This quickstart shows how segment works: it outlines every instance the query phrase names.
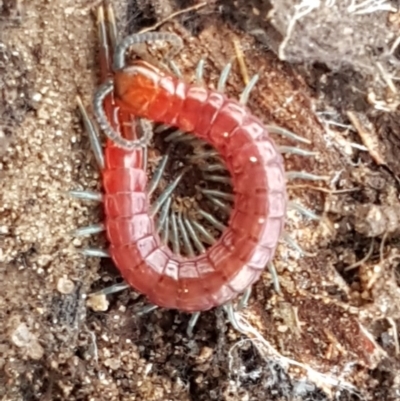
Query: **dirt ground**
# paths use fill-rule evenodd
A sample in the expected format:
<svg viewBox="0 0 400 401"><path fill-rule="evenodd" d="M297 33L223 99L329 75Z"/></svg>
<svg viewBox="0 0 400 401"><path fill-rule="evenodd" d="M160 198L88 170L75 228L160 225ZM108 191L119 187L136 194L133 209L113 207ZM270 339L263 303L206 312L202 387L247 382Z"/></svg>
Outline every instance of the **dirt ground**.
<svg viewBox="0 0 400 401"><path fill-rule="evenodd" d="M75 105L78 93L88 106L98 81L96 21L94 14L99 1L0 0L0 399L5 401L30 400L194 400L400 400L400 357L399 342L400 296L399 244L400 220L399 185L400 130L396 81L375 79L363 71L343 66L333 71L321 62L291 64L279 60L273 46L260 39L260 28L270 38L274 37L259 14L270 12L271 6L262 9L263 2L212 2L164 23L160 29L180 33L186 45L176 61L189 80L200 57L206 60L206 79L214 86L221 68L236 57L235 42L240 43L250 75L260 73L261 78L249 101L249 108L266 123L286 128L310 141L304 148L317 153L314 157L285 156L287 171L302 171L326 177L319 181L289 181L289 198L309 208L322 218L316 222L290 211L286 230L305 251L303 255L282 242L274 260L283 292L276 294L267 271L255 288L248 308L237 316L248 331L245 336L233 330L220 309L202 314L191 339L185 335L189 316L175 311L158 310L140 318L135 312L146 301L131 290L109 296L105 311L95 311L87 302L87 294L118 281L118 273L111 265L78 253L84 246L105 246L102 236L79 240L70 236L73 229L101 221L101 207L69 198L65 192L71 189L100 189L100 177ZM120 0L114 2L122 35L145 28L196 2L180 1ZM226 91L237 98L244 84L237 62ZM388 31L398 29L399 13L385 12ZM276 137L278 144L294 144Z"/></svg>

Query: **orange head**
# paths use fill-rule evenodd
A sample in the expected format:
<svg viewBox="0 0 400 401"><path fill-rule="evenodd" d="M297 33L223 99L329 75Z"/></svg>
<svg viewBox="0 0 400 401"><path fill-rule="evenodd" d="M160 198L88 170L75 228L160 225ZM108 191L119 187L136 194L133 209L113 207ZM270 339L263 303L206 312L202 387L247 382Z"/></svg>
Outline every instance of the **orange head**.
<svg viewBox="0 0 400 401"><path fill-rule="evenodd" d="M117 103L122 109L135 115L144 118L148 117L148 109L158 92L160 79L164 76L164 73L150 64L143 61L139 61L134 64L114 73L114 96Z"/></svg>

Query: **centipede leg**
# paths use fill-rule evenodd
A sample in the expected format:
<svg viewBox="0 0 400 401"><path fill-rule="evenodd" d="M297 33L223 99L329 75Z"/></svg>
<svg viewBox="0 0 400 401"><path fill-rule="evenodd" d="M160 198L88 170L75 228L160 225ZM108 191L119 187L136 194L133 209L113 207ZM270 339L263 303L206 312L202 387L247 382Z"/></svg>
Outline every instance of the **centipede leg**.
<svg viewBox="0 0 400 401"><path fill-rule="evenodd" d="M161 207L164 203L171 195L183 177L184 173L185 175L186 169L179 174L179 176L171 183L170 183L153 204L152 206L150 215L155 216L158 212Z"/></svg>
<svg viewBox="0 0 400 401"><path fill-rule="evenodd" d="M218 157L219 155L217 151L215 150L202 150L200 153L197 148L196 151L194 155L186 156L187 160L195 162L198 162L199 160L203 160L207 158L214 157Z"/></svg>
<svg viewBox="0 0 400 401"><path fill-rule="evenodd" d="M148 196L151 196L159 184L166 167L169 157L168 150L167 152L163 157L156 170L153 175L152 179L148 185L148 189L147 190Z"/></svg>
<svg viewBox="0 0 400 401"><path fill-rule="evenodd" d="M101 202L103 201L103 195L100 193L92 191L87 190L83 191L77 190L71 190L73 191L68 191L68 194L73 197L77 199L90 201Z"/></svg>
<svg viewBox="0 0 400 401"><path fill-rule="evenodd" d="M257 74L252 77L252 78L246 86L241 94L239 99L239 103L243 105L247 104L248 100L249 97L251 92L255 86L259 79L259 75Z"/></svg>
<svg viewBox="0 0 400 401"><path fill-rule="evenodd" d="M282 240L302 255L304 255L306 254L304 250L298 244L287 232L283 232L282 236Z"/></svg>
<svg viewBox="0 0 400 401"><path fill-rule="evenodd" d="M75 230L70 234L77 237L92 235L98 234L104 231L105 231L105 225L101 223L97 224L95 224L88 226L79 228Z"/></svg>
<svg viewBox="0 0 400 401"><path fill-rule="evenodd" d="M220 76L217 86L217 91L223 93L225 89L226 83L230 73L232 67L232 63L227 63L229 64L226 64L221 73Z"/></svg>
<svg viewBox="0 0 400 401"><path fill-rule="evenodd" d="M100 68L101 80L103 81L108 77L111 65L110 64L110 49L108 45L107 30L105 23L104 9L101 5L98 9L97 21L98 25L98 31L100 55L99 57L100 63ZM86 131L88 134L92 150L98 165L101 170L104 169L105 163L102 148L97 129L88 115L80 97L78 95L77 100L78 105ZM112 46L115 44L116 38L116 31L115 20L112 9L109 5L107 9L107 20L109 24L109 34ZM106 106L109 108L110 104Z"/></svg>
<svg viewBox="0 0 400 401"><path fill-rule="evenodd" d="M276 270L275 265L271 262L270 261L267 265L268 268L271 275L272 281L274 288L275 292L279 294L282 294L279 281L279 277Z"/></svg>
<svg viewBox="0 0 400 401"><path fill-rule="evenodd" d="M212 215L202 209L199 209L198 212L201 216L202 217L206 220L218 230L221 232L223 232L226 228L226 226L220 222Z"/></svg>
<svg viewBox="0 0 400 401"><path fill-rule="evenodd" d="M171 235L170 240L172 244L172 249L175 254L179 254L180 252L179 235L177 221L176 215L175 213L171 213L170 219L171 227Z"/></svg>
<svg viewBox="0 0 400 401"><path fill-rule="evenodd" d="M176 130L170 134L166 137L164 138L165 142L172 142L170 141L179 142L192 143L192 147L193 146L200 141L193 135L189 135L185 132L180 130Z"/></svg>
<svg viewBox="0 0 400 401"><path fill-rule="evenodd" d="M182 237L184 247L186 254L190 257L194 257L194 251L190 242L188 233L184 224L183 221L181 213L179 213L177 219L178 227Z"/></svg>
<svg viewBox="0 0 400 401"><path fill-rule="evenodd" d="M162 226L161 240L163 244L168 245L169 235L169 231L170 227L169 222L169 217L168 213L167 213L165 221L163 227ZM169 201L171 200L170 198ZM169 209L169 206L168 207Z"/></svg>
<svg viewBox="0 0 400 401"><path fill-rule="evenodd" d="M229 321L232 325L234 329L244 334L246 334L246 330L243 328L242 328L240 324L237 320L233 306L230 302L222 307L223 309L226 313Z"/></svg>
<svg viewBox="0 0 400 401"><path fill-rule="evenodd" d="M196 248L200 254L206 252L206 250L196 232L193 226L190 221L186 218L183 218L183 223L185 226L189 235L193 242Z"/></svg>
<svg viewBox="0 0 400 401"><path fill-rule="evenodd" d="M182 136L185 134L184 131L179 130L175 130L164 138L165 143L166 142L170 142L173 141ZM170 127L165 127L168 128Z"/></svg>
<svg viewBox="0 0 400 401"><path fill-rule="evenodd" d="M329 179L329 177L327 176L322 176L316 175L302 171L288 171L287 173L286 171L286 176L287 180L302 179L302 180L315 181L325 181Z"/></svg>
<svg viewBox="0 0 400 401"><path fill-rule="evenodd" d="M314 152L306 150L301 148L286 146L282 146L278 147L278 149L281 154L292 154L307 157L313 157L319 154L317 153L319 152Z"/></svg>
<svg viewBox="0 0 400 401"><path fill-rule="evenodd" d="M117 41L117 29L115 16L112 5L108 1L106 5L107 24L107 28L108 36L111 46L112 50L115 49ZM111 69L111 65L109 65L108 69Z"/></svg>
<svg viewBox="0 0 400 401"><path fill-rule="evenodd" d="M266 125L266 127L269 132L269 133L276 134L281 136L301 143L310 145L311 141L298 135L297 135L290 131L281 127L272 125Z"/></svg>
<svg viewBox="0 0 400 401"><path fill-rule="evenodd" d="M109 258L111 257L108 251L98 248L87 248L82 250L81 249L81 254L86 255L84 256L94 257L105 258Z"/></svg>
<svg viewBox="0 0 400 401"><path fill-rule="evenodd" d="M214 174L204 174L204 179L207 180L224 184L231 185L232 185L231 177Z"/></svg>
<svg viewBox="0 0 400 401"><path fill-rule="evenodd" d="M123 291L130 288L130 285L124 282L116 284L108 287L106 287L100 290L89 294L89 296L106 295L108 295Z"/></svg>
<svg viewBox="0 0 400 401"><path fill-rule="evenodd" d="M224 212L230 213L231 211L231 207L227 204L216 198L213 196L209 195L207 196L211 203L212 203L220 209L226 211Z"/></svg>
<svg viewBox="0 0 400 401"><path fill-rule="evenodd" d="M137 312L138 317L139 316L142 316L151 312L157 309L159 307L156 305L147 305L143 307Z"/></svg>
<svg viewBox="0 0 400 401"><path fill-rule="evenodd" d="M201 187L200 192L201 192L205 195L212 196L216 198L219 198L230 201L234 202L234 195L229 193L223 192L218 190L214 190L202 189Z"/></svg>
<svg viewBox="0 0 400 401"><path fill-rule="evenodd" d="M160 214L160 215L156 223L156 228L158 233L162 230L168 225L170 208L172 201L170 197L165 203L162 208Z"/></svg>
<svg viewBox="0 0 400 401"><path fill-rule="evenodd" d="M190 320L189 320L186 332L188 337L191 337L193 334L193 330L200 316L201 312L196 312L192 314Z"/></svg>
<svg viewBox="0 0 400 401"><path fill-rule="evenodd" d="M170 59L166 61L168 61L168 65L171 70L177 77L181 79L182 77L182 73L180 69L176 63L171 59Z"/></svg>
<svg viewBox="0 0 400 401"><path fill-rule="evenodd" d="M304 216L312 220L318 221L321 219L316 214L307 208L296 202L291 201L291 202L288 203L288 208L291 209L295 210Z"/></svg>
<svg viewBox="0 0 400 401"><path fill-rule="evenodd" d="M215 163L211 164L208 164L201 167L201 170L205 172L226 171L226 167L221 163Z"/></svg>
<svg viewBox="0 0 400 401"><path fill-rule="evenodd" d="M197 84L199 85L203 84L203 79L205 62L204 59L200 59L200 60L197 65L196 69L195 78Z"/></svg>
<svg viewBox="0 0 400 401"><path fill-rule="evenodd" d="M205 243L212 245L216 242L216 239L206 230L204 226L201 225L201 224L194 220L190 220L190 222L197 234L195 235L200 235Z"/></svg>
<svg viewBox="0 0 400 401"><path fill-rule="evenodd" d="M252 290L252 288L250 287L246 289L241 298L237 307L237 310L241 310L247 307L248 306L248 302L250 298Z"/></svg>
<svg viewBox="0 0 400 401"><path fill-rule="evenodd" d="M105 163L101 144L97 130L86 111L85 107L83 105L81 98L77 95L77 101L80 112L85 129L88 135L91 147L96 160L97 164L101 170L104 169Z"/></svg>

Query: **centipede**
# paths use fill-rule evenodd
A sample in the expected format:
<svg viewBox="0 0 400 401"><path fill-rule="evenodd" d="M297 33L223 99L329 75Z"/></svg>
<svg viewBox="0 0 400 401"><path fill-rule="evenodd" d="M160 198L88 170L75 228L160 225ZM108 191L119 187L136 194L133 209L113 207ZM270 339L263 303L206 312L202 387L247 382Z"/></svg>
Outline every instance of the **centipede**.
<svg viewBox="0 0 400 401"><path fill-rule="evenodd" d="M104 194L87 191L70 191L71 195L81 199L102 202L104 206L105 222L76 230L75 235L96 234L105 231L109 245L108 250L90 248L83 251L86 256L111 257L125 282L103 291L105 295L129 287L148 298L149 305L143 309L144 313L159 307L192 314L188 327L188 336L192 332L200 313L218 307L223 307L234 327L241 330L235 318L233 302L242 294L241 307L247 303L252 286L267 267L271 272L276 290L280 291L273 260L278 243L282 238L301 251L300 247L283 231L288 207L292 207L308 217L317 219L313 212L288 200L286 185L288 179L295 178L315 180L320 177L303 172L285 172L282 153L292 153L308 156L314 153L297 147L278 147L270 134L275 133L301 143L308 143L306 140L282 128L265 125L245 107L249 94L259 77L255 76L246 87L238 101L228 98L223 89L231 68L230 62L223 70L216 91L201 85L204 65L202 60L196 68L196 83L187 83L175 66L173 72L140 59L126 63L126 52L134 44L160 41L172 44L174 56L182 46L181 38L173 33L161 32L136 33L118 41L114 13L109 3L98 7L98 22L101 83L93 98L93 108L97 123L107 138L104 154L97 126L90 118L79 97L78 104L90 142L102 175ZM200 223L189 216L172 211L172 195L195 159L203 161L204 181L222 183L226 191L217 188L199 188L213 206L228 215L225 225L209 211L198 208L197 213L208 225ZM175 179L160 191L156 199L152 198L165 170L169 154L164 155L150 182L147 173L147 151L154 137L168 131L169 142L187 142L197 149L197 154L189 160ZM215 170L222 171L221 175L209 173Z"/></svg>

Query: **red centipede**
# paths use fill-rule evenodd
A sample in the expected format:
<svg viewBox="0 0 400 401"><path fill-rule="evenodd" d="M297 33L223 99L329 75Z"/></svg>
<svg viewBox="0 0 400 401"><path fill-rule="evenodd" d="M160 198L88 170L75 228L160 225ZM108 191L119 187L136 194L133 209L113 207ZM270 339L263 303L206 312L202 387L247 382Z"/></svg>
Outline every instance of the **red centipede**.
<svg viewBox="0 0 400 401"><path fill-rule="evenodd" d="M137 62L114 72L114 78L99 89L95 97L95 111L102 128L115 140L104 118L103 101L114 87L114 100L121 109L136 116L172 126L201 138L215 148L224 161L232 179L235 197L234 206L227 229L216 243L203 254L192 258L185 258L175 254L161 241L149 212L149 203L147 197L147 176L144 170L132 165L130 156L126 157L118 146L128 146L130 141L120 139L115 146L108 146L106 150L106 163L103 175L105 194L106 228L110 246L110 254L125 280L157 306L189 312L203 311L227 303L255 282L273 256L283 227L286 209L285 172L282 158L263 124L243 106L221 93L211 91L203 87L191 85L147 63ZM148 34L134 36L133 42L149 40ZM124 45L118 50L124 52Z"/></svg>
<svg viewBox="0 0 400 401"><path fill-rule="evenodd" d="M72 195L86 199L104 201L105 223L83 229L79 233L93 233L106 230L110 246L108 252L85 252L90 255L111 257L126 282L156 306L194 313L194 321L189 324L192 328L200 312L226 304L250 288L273 258L284 225L287 203L285 170L282 156L264 125L245 106L221 93L196 85L189 84L177 77L144 61L137 61L125 66L125 52L132 44L158 40L180 43L179 36L165 33L151 33L131 35L118 44L114 53L114 64L112 73L106 42L116 43L115 29L111 29L108 40L105 30L104 9L99 7L100 58L103 83L94 96L94 111L99 124L108 138L104 158L95 128L79 103L96 157L102 171L104 196L86 191L74 191ZM149 199L145 149L154 130L148 121L174 127L211 145L218 153L230 175L234 196L234 203L227 227L217 241L198 255L184 256L172 251L159 234ZM144 135L138 137L134 118L140 122ZM115 25L112 10L108 7L108 23ZM306 155L306 151L301 152L288 147L295 153Z"/></svg>

